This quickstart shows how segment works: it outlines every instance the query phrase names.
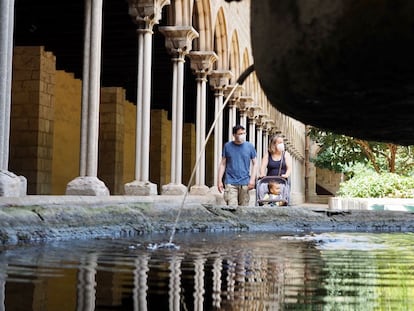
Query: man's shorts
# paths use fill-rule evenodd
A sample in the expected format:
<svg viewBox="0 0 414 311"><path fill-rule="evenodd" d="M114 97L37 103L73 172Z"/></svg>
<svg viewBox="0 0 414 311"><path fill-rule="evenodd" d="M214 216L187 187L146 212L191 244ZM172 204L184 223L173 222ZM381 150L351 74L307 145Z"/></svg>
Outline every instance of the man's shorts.
<svg viewBox="0 0 414 311"><path fill-rule="evenodd" d="M223 197L227 205L236 206L238 205L247 206L249 205L250 198L248 186L246 185L238 185L226 184L225 186L224 195Z"/></svg>

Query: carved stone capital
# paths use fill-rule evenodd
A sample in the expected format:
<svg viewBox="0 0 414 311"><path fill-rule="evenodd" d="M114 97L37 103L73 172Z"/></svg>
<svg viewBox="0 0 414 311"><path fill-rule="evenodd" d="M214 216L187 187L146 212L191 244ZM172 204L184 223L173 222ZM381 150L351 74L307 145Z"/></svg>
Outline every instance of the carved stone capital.
<svg viewBox="0 0 414 311"><path fill-rule="evenodd" d="M253 97L249 96L240 96L239 98L238 107L240 111L247 112L249 108L252 104L254 100Z"/></svg>
<svg viewBox="0 0 414 311"><path fill-rule="evenodd" d="M191 26L165 26L163 27L159 27L159 31L165 36L165 44L167 49L170 54L175 55L180 57L187 55L191 51L192 47L192 40L198 37L199 35L195 29Z"/></svg>
<svg viewBox="0 0 414 311"><path fill-rule="evenodd" d="M248 118L254 120L252 119L256 120L257 115L260 113L261 109L262 108L256 105L251 105L248 110L247 114Z"/></svg>
<svg viewBox="0 0 414 311"><path fill-rule="evenodd" d="M266 119L264 122L268 132L271 133L273 129L274 124L275 124L274 120L270 119Z"/></svg>
<svg viewBox="0 0 414 311"><path fill-rule="evenodd" d="M212 65L216 62L218 58L217 54L213 51L192 51L187 55L190 59L190 64L191 68L195 73L200 74L208 75L212 70Z"/></svg>
<svg viewBox="0 0 414 311"><path fill-rule="evenodd" d="M244 87L240 85L234 86L236 85L228 85L224 90L224 96L227 97L228 97L233 90L234 87L236 87L236 90L233 92L232 97L230 100L234 101L238 101L244 89Z"/></svg>
<svg viewBox="0 0 414 311"><path fill-rule="evenodd" d="M229 83L229 78L230 80L233 76L232 72L228 70L214 70L210 73L209 78L209 80L210 86L214 88L215 89L223 89L223 90L227 87Z"/></svg>
<svg viewBox="0 0 414 311"><path fill-rule="evenodd" d="M279 128L275 126L274 125L271 129L270 133L272 136L278 134L282 133L281 132Z"/></svg>
<svg viewBox="0 0 414 311"><path fill-rule="evenodd" d="M150 29L161 20L163 7L170 4L170 0L128 0L129 8L129 14L132 18L134 22L143 28L148 28Z"/></svg>
<svg viewBox="0 0 414 311"><path fill-rule="evenodd" d="M266 127L266 123L265 123L268 118L268 115L264 113L259 113L256 118L257 119L257 123L260 127L264 129Z"/></svg>

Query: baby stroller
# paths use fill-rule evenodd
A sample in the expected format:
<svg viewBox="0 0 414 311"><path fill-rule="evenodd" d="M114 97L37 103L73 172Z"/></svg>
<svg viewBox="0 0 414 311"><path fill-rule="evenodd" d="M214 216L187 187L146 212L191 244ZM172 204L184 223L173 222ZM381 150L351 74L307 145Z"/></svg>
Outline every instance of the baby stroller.
<svg viewBox="0 0 414 311"><path fill-rule="evenodd" d="M261 206L267 205L272 206L288 206L289 202L290 189L288 180L279 176L266 176L260 179L259 179L256 185L256 205ZM277 195L269 193L269 183L276 183L279 190Z"/></svg>

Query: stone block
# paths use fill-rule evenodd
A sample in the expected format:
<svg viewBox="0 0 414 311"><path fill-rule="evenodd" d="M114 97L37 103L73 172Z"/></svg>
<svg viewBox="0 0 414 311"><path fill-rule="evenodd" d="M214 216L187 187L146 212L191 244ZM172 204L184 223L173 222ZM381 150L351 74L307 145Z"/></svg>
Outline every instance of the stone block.
<svg viewBox="0 0 414 311"><path fill-rule="evenodd" d="M27 192L27 182L26 178L22 176L18 176L11 172L4 170L0 170L0 196L11 197L18 197L25 196Z"/></svg>
<svg viewBox="0 0 414 311"><path fill-rule="evenodd" d="M66 195L79 195L100 196L109 196L110 194L108 189L105 184L96 177L84 176L86 177L78 177L68 183L66 190Z"/></svg>

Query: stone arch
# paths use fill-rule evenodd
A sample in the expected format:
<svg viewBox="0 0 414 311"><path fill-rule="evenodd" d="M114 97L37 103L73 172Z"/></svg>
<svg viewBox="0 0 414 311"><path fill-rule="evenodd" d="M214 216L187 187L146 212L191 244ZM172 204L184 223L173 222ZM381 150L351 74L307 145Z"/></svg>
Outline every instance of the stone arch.
<svg viewBox="0 0 414 311"><path fill-rule="evenodd" d="M168 8L168 21L170 25L179 26L187 26L191 25L192 19L191 21L192 13L193 1L183 0L174 0L176 1L172 1Z"/></svg>
<svg viewBox="0 0 414 311"><path fill-rule="evenodd" d="M229 68L233 73L234 74L231 80L232 83L235 83L240 74L240 59L239 42L238 35L236 31L234 31L232 36L231 39L230 51L229 58Z"/></svg>
<svg viewBox="0 0 414 311"><path fill-rule="evenodd" d="M212 17L211 19L212 14L211 11L210 1L206 0L195 0L193 8L193 20L192 24L195 29L199 34L199 37L193 41L193 50L208 51L213 51Z"/></svg>
<svg viewBox="0 0 414 311"><path fill-rule="evenodd" d="M244 92L245 94L250 96L252 92L253 75L249 75L243 85L244 87ZM249 55L247 48L244 51L243 55L242 64L242 72L244 72L251 64L250 58Z"/></svg>
<svg viewBox="0 0 414 311"><path fill-rule="evenodd" d="M226 20L224 14L223 8L220 8L217 13L214 30L214 50L218 56L218 59L214 67L216 69L229 69L228 59L227 55L228 55L227 31L227 25Z"/></svg>
<svg viewBox="0 0 414 311"><path fill-rule="evenodd" d="M255 105L258 106L259 100L260 89L260 85L258 81L257 75L256 75L255 71L251 74L252 78L252 97L253 95Z"/></svg>

